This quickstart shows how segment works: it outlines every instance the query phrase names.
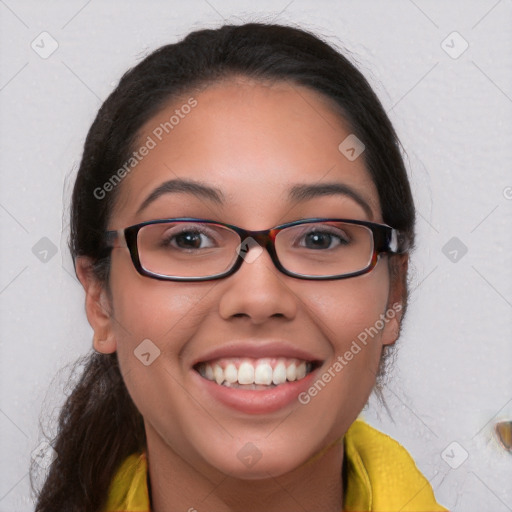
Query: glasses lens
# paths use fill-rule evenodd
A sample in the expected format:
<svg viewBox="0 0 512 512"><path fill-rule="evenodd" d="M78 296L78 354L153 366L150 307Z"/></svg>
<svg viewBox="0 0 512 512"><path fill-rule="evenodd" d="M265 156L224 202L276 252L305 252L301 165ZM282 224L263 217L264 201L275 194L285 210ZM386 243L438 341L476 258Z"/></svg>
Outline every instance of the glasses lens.
<svg viewBox="0 0 512 512"><path fill-rule="evenodd" d="M137 242L140 262L143 268L153 273L170 277L208 277L223 273L232 266L237 257L236 249L240 242L239 235L228 228L212 223L191 222L185 221L175 221L166 223L149 224L139 230Z"/></svg>
<svg viewBox="0 0 512 512"><path fill-rule="evenodd" d="M289 227L279 232L276 238L276 251L282 266L291 272L305 276L337 276L360 271L368 268L371 264L373 256L373 235L371 230L365 226L338 222L322 222L318 223L307 223Z"/></svg>

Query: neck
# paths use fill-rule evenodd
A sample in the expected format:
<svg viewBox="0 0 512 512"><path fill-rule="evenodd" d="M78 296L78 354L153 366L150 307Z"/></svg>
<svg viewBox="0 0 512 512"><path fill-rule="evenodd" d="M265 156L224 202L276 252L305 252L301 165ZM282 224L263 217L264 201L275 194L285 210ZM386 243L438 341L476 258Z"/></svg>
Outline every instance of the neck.
<svg viewBox="0 0 512 512"><path fill-rule="evenodd" d="M328 448L323 450L309 461L291 472L275 477L269 474L269 478L256 480L244 480L218 472L200 472L185 461L158 437L148 437L148 465L151 488L152 512L173 512L177 511L200 512L206 510L210 512L233 512L243 510L247 512L288 512L308 510L321 510L325 512L340 512L342 508L342 477L343 443L334 443Z"/></svg>

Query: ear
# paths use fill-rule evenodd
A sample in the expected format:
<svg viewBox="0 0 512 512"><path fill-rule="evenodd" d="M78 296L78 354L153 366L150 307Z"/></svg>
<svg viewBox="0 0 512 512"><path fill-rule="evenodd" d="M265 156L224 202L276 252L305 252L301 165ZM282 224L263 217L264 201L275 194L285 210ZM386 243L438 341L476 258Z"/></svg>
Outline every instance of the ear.
<svg viewBox="0 0 512 512"><path fill-rule="evenodd" d="M77 275L86 293L86 300L85 304L87 317L90 324L94 331L93 344L94 349L98 352L108 354L116 351L117 346L113 330L112 308L108 294L104 284L98 278L94 273L92 259L85 257L78 257L75 262L75 267Z"/></svg>
<svg viewBox="0 0 512 512"><path fill-rule="evenodd" d="M383 329L381 341L383 345L391 345L395 343L398 338L400 333L401 323L406 304L407 296L407 286L408 254L393 256L393 260L389 262L390 280L390 288L384 321L385 325Z"/></svg>

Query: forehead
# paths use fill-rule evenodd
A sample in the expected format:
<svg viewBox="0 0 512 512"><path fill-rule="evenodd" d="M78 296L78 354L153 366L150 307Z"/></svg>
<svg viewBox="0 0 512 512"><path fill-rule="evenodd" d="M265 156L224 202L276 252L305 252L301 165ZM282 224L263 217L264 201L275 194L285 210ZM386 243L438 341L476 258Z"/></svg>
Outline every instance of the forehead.
<svg viewBox="0 0 512 512"><path fill-rule="evenodd" d="M167 181L179 178L205 183L220 190L224 201L223 208L236 209L238 218L254 227L254 218L281 208L292 185L303 184L341 183L355 189L369 205L376 220L381 217L377 191L361 157L351 161L340 151L339 146L352 133L329 99L311 89L286 82L266 83L240 78L222 81L197 92L186 94L165 106L141 128L134 152L146 145L149 149L122 182L114 215L125 223L142 221L136 214L138 208L156 187Z"/></svg>

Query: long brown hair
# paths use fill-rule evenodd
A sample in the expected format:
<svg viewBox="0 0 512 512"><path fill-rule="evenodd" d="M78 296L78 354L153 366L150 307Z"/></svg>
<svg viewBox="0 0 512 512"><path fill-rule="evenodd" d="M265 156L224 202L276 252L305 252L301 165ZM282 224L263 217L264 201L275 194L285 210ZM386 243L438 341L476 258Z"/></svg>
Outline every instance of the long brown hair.
<svg viewBox="0 0 512 512"><path fill-rule="evenodd" d="M405 233L412 247L414 237L415 212L409 184L396 134L381 104L365 78L345 56L316 36L301 29L272 24L251 23L237 26L226 25L219 28L192 32L180 42L159 48L126 73L100 109L88 133L72 196L69 248L73 257L86 256L94 260L96 277L108 287L110 256L104 235L120 185L103 197L95 193L129 158L141 127L174 97L233 75L240 75L263 80L282 80L309 87L334 101L352 132L365 144L364 161L379 193L384 222ZM55 437L50 443L56 454L38 496L35 512L99 512L105 504L111 479L123 459L130 454L146 449L143 419L130 397L120 373L116 354L106 355L92 352L78 363L80 378L61 409ZM34 483L38 467L33 463L31 478Z"/></svg>

